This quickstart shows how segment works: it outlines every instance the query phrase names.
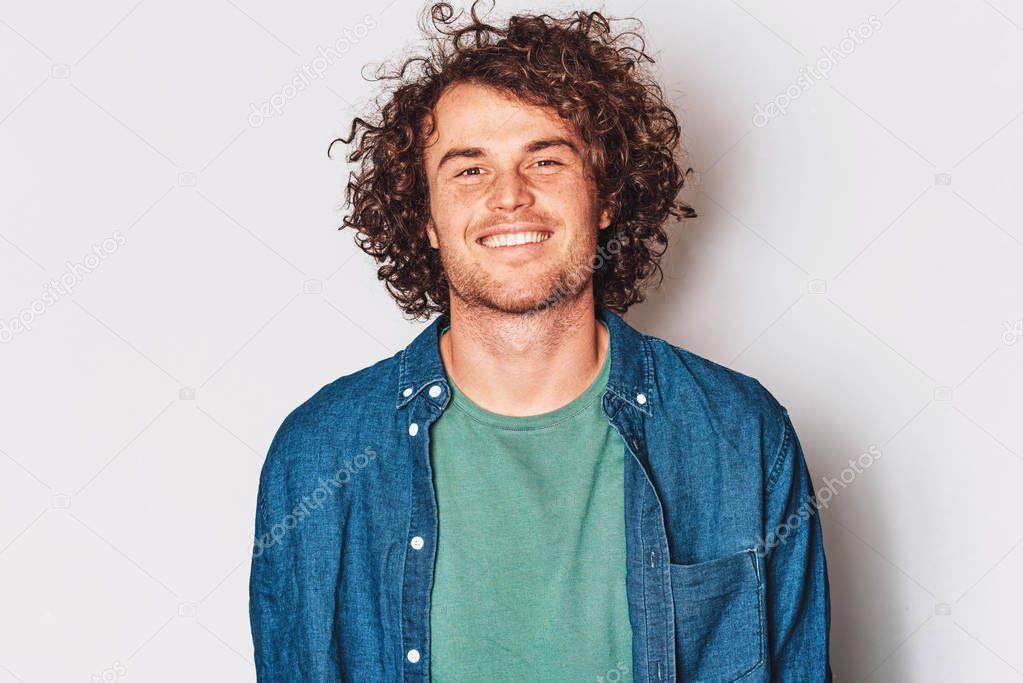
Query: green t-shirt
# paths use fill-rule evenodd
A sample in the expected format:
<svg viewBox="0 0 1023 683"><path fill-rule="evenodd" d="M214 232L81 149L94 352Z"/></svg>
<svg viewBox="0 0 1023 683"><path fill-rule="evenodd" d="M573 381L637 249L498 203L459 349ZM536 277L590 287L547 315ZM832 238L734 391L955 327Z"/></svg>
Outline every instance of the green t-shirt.
<svg viewBox="0 0 1023 683"><path fill-rule="evenodd" d="M435 576L431 596L431 680L442 683L518 681L632 681L632 635L625 588L624 443L602 412L601 401L611 362L607 352L598 378L575 400L551 412L523 417L495 414L473 403L452 383L452 403L431 427L431 463L437 495L439 531Z"/></svg>

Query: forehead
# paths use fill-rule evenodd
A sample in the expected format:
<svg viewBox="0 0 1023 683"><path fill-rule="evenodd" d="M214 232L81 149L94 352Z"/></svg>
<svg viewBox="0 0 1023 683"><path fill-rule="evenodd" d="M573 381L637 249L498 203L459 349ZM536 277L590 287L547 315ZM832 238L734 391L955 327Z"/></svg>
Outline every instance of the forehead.
<svg viewBox="0 0 1023 683"><path fill-rule="evenodd" d="M552 109L524 102L496 89L473 83L458 83L447 88L439 99L433 111L434 130L425 141L427 159L437 158L450 146L473 146L495 151L519 151L523 144L538 138L559 135L574 140L578 138L571 126Z"/></svg>

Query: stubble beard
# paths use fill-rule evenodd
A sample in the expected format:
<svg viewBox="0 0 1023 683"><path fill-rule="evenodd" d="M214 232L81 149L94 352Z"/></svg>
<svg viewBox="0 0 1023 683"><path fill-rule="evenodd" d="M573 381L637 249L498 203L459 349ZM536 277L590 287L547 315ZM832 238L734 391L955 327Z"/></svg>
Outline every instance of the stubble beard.
<svg viewBox="0 0 1023 683"><path fill-rule="evenodd" d="M444 249L440 248L440 257L448 281L451 297L459 299L466 307L483 309L504 314L519 315L529 315L551 310L561 303L574 300L590 286L593 274L588 264L596 248L596 235L589 244L577 241L569 257L554 264L540 275L524 283L497 281L488 273L475 264L467 264L448 257Z"/></svg>

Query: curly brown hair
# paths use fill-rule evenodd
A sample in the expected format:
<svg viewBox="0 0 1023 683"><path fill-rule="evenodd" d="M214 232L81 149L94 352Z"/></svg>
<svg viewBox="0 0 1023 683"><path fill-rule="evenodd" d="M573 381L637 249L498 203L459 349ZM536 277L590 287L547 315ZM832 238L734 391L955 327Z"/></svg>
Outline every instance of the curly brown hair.
<svg viewBox="0 0 1023 683"><path fill-rule="evenodd" d="M660 88L641 63L655 61L646 53L642 37L632 30L612 35L608 19L600 13L578 11L561 19L547 14L510 16L505 27L489 25L478 14L474 0L466 24L459 26L450 3L440 2L428 8L432 32L424 16L419 22L430 48L426 54L408 58L394 72L378 72L375 80L397 80L395 89L387 91L371 122L355 116L348 137L331 141L349 144L358 139L347 160L362 164L350 176L345 197L352 210L338 229L355 228L357 245L380 265L376 274L406 314L415 319L449 311L449 289L439 254L425 237L425 226L430 217L423 144L432 130L432 111L445 88L461 81L494 87L526 104L552 108L578 132L587 148L600 202L611 210L613 230L599 230L598 253L610 254L593 274L594 301L620 313L642 300L655 271L663 282L659 261L669 241L663 227L669 216L692 218L698 214L687 204L677 199L691 168L683 173L673 154L682 136L678 120L665 101ZM617 250L603 249L614 238ZM628 44L637 37L639 46Z"/></svg>

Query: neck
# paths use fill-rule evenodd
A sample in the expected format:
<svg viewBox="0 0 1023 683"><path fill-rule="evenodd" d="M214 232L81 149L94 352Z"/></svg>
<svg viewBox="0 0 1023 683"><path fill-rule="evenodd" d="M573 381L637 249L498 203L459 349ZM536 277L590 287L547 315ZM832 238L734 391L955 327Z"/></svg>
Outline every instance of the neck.
<svg viewBox="0 0 1023 683"><path fill-rule="evenodd" d="M462 393L479 406L496 413L511 416L535 415L557 409L577 397L596 379L609 347L608 332L596 319L592 287L577 297L563 300L542 311L520 314L467 305L455 297L451 297L450 328L440 337L440 352L445 369Z"/></svg>

